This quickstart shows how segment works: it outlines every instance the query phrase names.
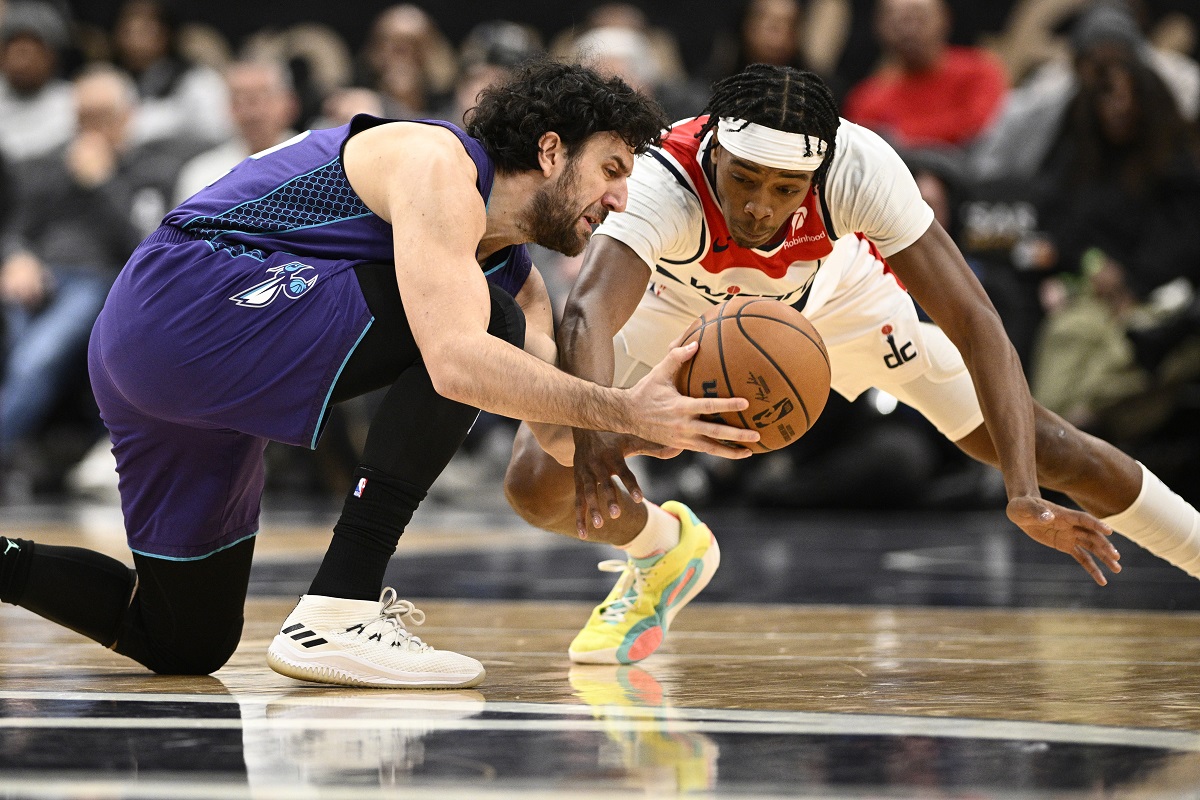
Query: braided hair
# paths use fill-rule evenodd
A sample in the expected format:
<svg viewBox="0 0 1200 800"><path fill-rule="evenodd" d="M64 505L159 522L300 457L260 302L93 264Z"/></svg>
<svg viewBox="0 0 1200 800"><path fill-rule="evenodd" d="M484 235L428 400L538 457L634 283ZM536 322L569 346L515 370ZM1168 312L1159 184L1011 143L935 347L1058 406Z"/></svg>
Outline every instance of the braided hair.
<svg viewBox="0 0 1200 800"><path fill-rule="evenodd" d="M714 84L713 93L704 110L710 117L696 135L698 139L716 127L719 118L739 119L789 133L804 134L826 141L827 149L824 160L814 174L813 186L823 184L834 156L837 130L840 123L837 104L829 88L821 78L813 73L786 66L752 64L739 73L723 79ZM813 155L811 142L807 141L805 156Z"/></svg>

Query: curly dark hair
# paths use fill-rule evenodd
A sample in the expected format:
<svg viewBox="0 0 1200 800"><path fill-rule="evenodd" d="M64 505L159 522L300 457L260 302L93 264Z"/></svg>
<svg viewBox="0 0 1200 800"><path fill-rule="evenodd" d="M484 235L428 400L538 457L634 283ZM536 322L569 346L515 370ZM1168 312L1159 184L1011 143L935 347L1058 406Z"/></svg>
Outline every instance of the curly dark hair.
<svg viewBox="0 0 1200 800"><path fill-rule="evenodd" d="M506 82L485 89L466 117L466 131L479 140L500 171L509 173L538 168L538 142L543 134L552 131L560 136L569 153L595 133L613 131L638 154L658 143L668 123L662 110L654 100L638 92L618 77L605 77L584 66L539 58L520 65Z"/></svg>
<svg viewBox="0 0 1200 800"><path fill-rule="evenodd" d="M713 85L713 93L704 111L710 117L697 135L698 139L715 126L721 117L738 119L791 133L811 135L825 141L828 149L821 165L814 174L813 185L823 184L835 154L836 135L840 122L837 104L827 84L814 73L786 66L752 64L741 72L719 81Z"/></svg>

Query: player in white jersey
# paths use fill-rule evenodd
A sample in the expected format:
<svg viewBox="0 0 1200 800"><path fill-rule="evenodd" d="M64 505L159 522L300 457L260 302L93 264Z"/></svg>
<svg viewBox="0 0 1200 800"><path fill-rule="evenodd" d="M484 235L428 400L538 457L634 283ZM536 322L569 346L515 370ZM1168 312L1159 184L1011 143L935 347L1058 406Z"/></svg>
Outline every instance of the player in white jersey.
<svg viewBox="0 0 1200 800"><path fill-rule="evenodd" d="M1117 573L1119 555L1107 537L1113 529L1200 578L1200 514L1136 461L1099 439L1082 432L1032 401L1018 358L994 308L950 237L935 220L900 157L879 136L838 118L833 97L818 76L789 68L755 65L717 84L704 116L674 125L661 145L636 159L626 212L611 215L593 238L558 334L561 367L581 377L622 386L645 374L699 313L732 295L769 296L801 307L829 346L833 389L851 399L873 385L914 406L969 455L1002 469L1008 497L1007 516L1033 539L1070 555L1101 585L1107 582L1096 560ZM638 452L667 457L678 453L621 435L533 426L521 428L506 481L508 499L524 518L545 529L608 542L626 550L629 560L600 565L623 575L568 649L574 662L634 662L655 651L677 612L707 583L720 560L713 534L681 503L646 503L624 457ZM1065 493L1087 511L1066 508L1041 498L1039 485ZM937 325L917 321L913 299L922 305Z"/></svg>

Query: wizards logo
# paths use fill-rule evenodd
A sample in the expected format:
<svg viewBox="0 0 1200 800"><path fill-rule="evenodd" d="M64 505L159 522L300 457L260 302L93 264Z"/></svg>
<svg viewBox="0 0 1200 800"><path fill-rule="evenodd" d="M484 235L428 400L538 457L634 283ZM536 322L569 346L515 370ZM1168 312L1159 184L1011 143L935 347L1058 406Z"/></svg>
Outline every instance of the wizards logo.
<svg viewBox="0 0 1200 800"><path fill-rule="evenodd" d="M297 262L293 262L266 270L272 277L228 299L240 306L258 308L265 307L274 301L281 293L291 299L299 298L313 286L319 277L313 267Z"/></svg>

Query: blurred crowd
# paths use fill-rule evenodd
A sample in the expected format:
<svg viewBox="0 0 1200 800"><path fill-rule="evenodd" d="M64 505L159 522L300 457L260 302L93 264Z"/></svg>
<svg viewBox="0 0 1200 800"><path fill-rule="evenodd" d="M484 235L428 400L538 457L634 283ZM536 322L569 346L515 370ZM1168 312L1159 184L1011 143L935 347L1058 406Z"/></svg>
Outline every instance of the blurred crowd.
<svg viewBox="0 0 1200 800"><path fill-rule="evenodd" d="M441 32L433 5L395 4L373 17L358 48L320 21L295 20L236 40L164 0L125 0L107 28L79 20L65 0L6 0L0 12L0 297L4 302L0 426L0 470L4 502L113 489L106 438L88 389L85 352L91 326L117 271L165 212L240 161L306 129L341 125L358 113L460 122L480 91L527 57L542 53L588 62L655 96L673 119L699 114L711 82L756 62L792 65L822 74L841 101L843 117L881 133L904 156L938 219L959 244L1004 319L1037 399L1076 424L1123 447L1195 502L1200 494L1200 262L1200 6L1192 0L1009 0L989 4L990 21L968 0L754 0L733 4L702 59L682 57L679 29L653 17L653 4L599 3L580 7L577 25L555 32L524 22L483 18L457 43ZM834 396L816 428L788 450L735 463L692 457L636 465L654 494L692 502L784 507L948 508L992 505L1004 495L996 472L971 463L920 418L887 396L871 391L852 404ZM342 406L315 453L271 447L268 492L342 497L372 408L370 397ZM484 415L434 494L500 483L516 423ZM559 311L579 261L538 249L534 254ZM955 22L973 13L975 31Z"/></svg>

